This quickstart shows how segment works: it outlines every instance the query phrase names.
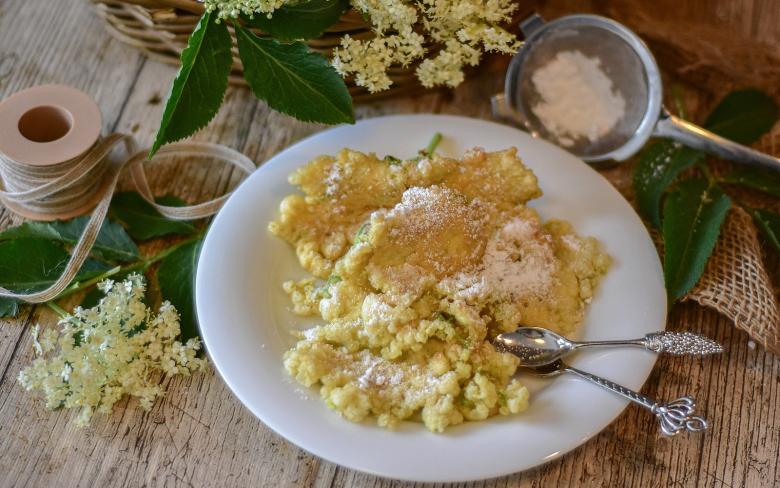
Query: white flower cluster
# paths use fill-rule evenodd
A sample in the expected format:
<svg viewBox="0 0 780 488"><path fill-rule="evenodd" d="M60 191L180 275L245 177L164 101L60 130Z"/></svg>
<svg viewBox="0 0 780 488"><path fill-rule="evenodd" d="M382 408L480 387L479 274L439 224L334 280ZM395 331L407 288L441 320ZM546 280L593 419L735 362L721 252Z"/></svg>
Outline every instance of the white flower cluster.
<svg viewBox="0 0 780 488"><path fill-rule="evenodd" d="M256 13L268 14L288 3L292 3L288 0L205 0L205 9L210 12L217 11L218 18L222 19L235 18L242 14L248 15L252 15Z"/></svg>
<svg viewBox="0 0 780 488"><path fill-rule="evenodd" d="M47 329L41 334L38 324L32 330L33 344L37 357L30 366L20 372L18 380L26 390L40 389L44 394L47 408L81 408L76 424L80 426L88 424L94 412L109 413L116 402L126 394L138 397L143 408L149 409L157 397L163 394L161 386L151 378L155 372L187 375L206 366L206 361L195 356L201 345L197 338L188 340L185 345L175 340L180 331L178 312L170 303L164 302L156 315L142 302L146 286L142 276L133 273L125 281L117 283L107 280L98 285L105 294L98 305L89 309L75 308L73 315L62 319L58 324L60 330Z"/></svg>
<svg viewBox="0 0 780 488"><path fill-rule="evenodd" d="M351 0L352 7L368 19L374 31L373 38L358 39L345 35L339 48L334 51L333 66L344 77L353 76L357 85L365 87L372 93L388 89L393 82L389 73L393 67L408 67L412 62L421 61L415 73L423 85L428 88L440 85L456 86L464 80L464 67L477 65L483 53L490 51L514 53L519 45L516 37L499 26L503 22L509 21L518 4L511 0ZM235 17L241 14L262 13L270 15L283 4L293 3L297 0L205 0L206 9L219 11L222 18Z"/></svg>

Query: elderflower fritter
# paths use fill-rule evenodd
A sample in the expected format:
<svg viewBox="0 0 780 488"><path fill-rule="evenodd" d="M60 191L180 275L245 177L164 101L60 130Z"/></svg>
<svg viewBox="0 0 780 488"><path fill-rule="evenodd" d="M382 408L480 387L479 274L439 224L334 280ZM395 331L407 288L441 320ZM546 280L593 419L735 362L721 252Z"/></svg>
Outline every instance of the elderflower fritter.
<svg viewBox="0 0 780 488"><path fill-rule="evenodd" d="M143 277L133 273L123 282L104 281L97 286L106 294L96 306L88 309L75 308L73 314L58 321L59 331L47 329L41 334L38 324L32 328L33 347L37 356L32 365L22 370L18 377L20 384L29 391L36 389L43 391L47 408L81 408L75 423L80 426L88 424L94 412L109 413L116 402L126 395L138 397L141 407L148 410L163 390L152 378L153 372L188 375L205 367L206 361L195 356L201 345L198 338L189 339L184 345L175 339L180 335L179 314L169 302L164 302L156 315L143 303L145 284Z"/></svg>
<svg viewBox="0 0 780 488"><path fill-rule="evenodd" d="M515 149L488 153L476 147L458 161L435 154L423 159L389 160L345 149L334 156L320 156L290 175L289 181L301 190L281 201L279 219L269 224L270 231L293 246L301 266L313 276L283 284L297 315L316 317L320 325L294 333L299 340L284 356L284 366L293 379L305 387L317 387L325 404L353 422L373 415L380 426L392 428L407 419L420 419L430 431L440 432L456 424L522 412L528 405L529 391L513 376L519 362L515 356L496 350L491 341L499 333L515 330L518 324L553 327L561 334L570 335L581 323L599 281L611 264L597 240L576 235L570 224L560 221L545 221L525 203L542 195L536 177L520 160Z"/></svg>
<svg viewBox="0 0 780 488"><path fill-rule="evenodd" d="M344 77L354 77L355 83L373 93L389 89L393 82L388 73L393 67L407 67L413 62L420 62L415 73L423 86L430 88L439 85L458 86L464 79L463 68L478 64L483 53L492 51L514 54L519 44L515 36L498 25L509 21L518 4L512 0L419 0L414 2L407 0L350 0L351 6L368 20L374 32L373 38L359 39L344 34L340 45L333 53L332 66ZM272 17L274 10L288 4L295 4L298 0L205 0L206 10L218 12L219 18L234 18L240 15L262 14ZM434 53L433 57L425 59L427 53Z"/></svg>

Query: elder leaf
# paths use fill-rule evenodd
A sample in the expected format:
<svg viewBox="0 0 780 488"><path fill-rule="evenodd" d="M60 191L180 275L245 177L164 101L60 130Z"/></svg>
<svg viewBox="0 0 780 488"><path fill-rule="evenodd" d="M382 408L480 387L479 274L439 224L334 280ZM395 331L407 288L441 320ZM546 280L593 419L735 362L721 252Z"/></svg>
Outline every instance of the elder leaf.
<svg viewBox="0 0 780 488"><path fill-rule="evenodd" d="M703 158L703 153L666 140L664 141L656 141L642 151L634 175L633 183L640 212L647 219L657 228L661 227L660 203L663 195L667 188L676 180L680 173L691 167Z"/></svg>
<svg viewBox="0 0 780 488"><path fill-rule="evenodd" d="M172 194L166 194L155 198L156 203L160 205L174 207L182 207L187 205L187 202L180 198Z"/></svg>
<svg viewBox="0 0 780 488"><path fill-rule="evenodd" d="M244 76L255 95L266 102L270 107L304 121L332 124L345 123L354 123L352 100L345 83L325 57L310 50L307 45L301 42L282 44L272 39L264 39L254 35L251 31L236 24L235 28L240 56L244 66Z"/></svg>
<svg viewBox="0 0 780 488"><path fill-rule="evenodd" d="M329 27L336 23L349 6L349 0L310 0L293 5L287 5L275 10L270 19L264 13L256 14L252 17L244 17L245 24L257 28L281 41L289 41L301 39L310 39L318 37Z"/></svg>
<svg viewBox="0 0 780 488"><path fill-rule="evenodd" d="M136 192L122 192L114 195L110 208L111 216L123 224L128 232L134 239L143 240L169 235L188 235L197 231L194 225L186 221L171 220L162 215ZM168 197L162 201L168 205L181 201Z"/></svg>
<svg viewBox="0 0 780 488"><path fill-rule="evenodd" d="M16 292L25 293L43 290L55 282L62 273L69 258L69 253L53 240L34 238L19 238L0 242L0 285ZM87 259L73 281L79 281L91 278L109 269L109 265L91 259Z"/></svg>
<svg viewBox="0 0 780 488"><path fill-rule="evenodd" d="M656 227L661 228L661 216L659 211L664 193L683 171L698 163L704 157L704 153L686 147L672 141L664 140L653 144L645 148L640 155L634 176L634 187L640 212ZM777 106L771 97L757 90L749 89L732 92L721 101L705 121L704 127L717 134L743 144L749 144L754 142L771 129L778 117Z"/></svg>
<svg viewBox="0 0 780 488"><path fill-rule="evenodd" d="M774 213L763 209L744 208L749 212L757 226L762 233L769 242L776 250L780 251L780 215Z"/></svg>
<svg viewBox="0 0 780 488"><path fill-rule="evenodd" d="M664 259L664 276L670 304L679 299L689 292L698 281L704 271L705 265L714 248L723 222L731 205L731 201L719 187L710 185L705 179L698 178L682 181L666 198L664 209L663 236L665 248Z"/></svg>
<svg viewBox="0 0 780 488"><path fill-rule="evenodd" d="M4 297L0 297L0 318L8 318L17 317L19 310L19 304L16 300L9 298Z"/></svg>
<svg viewBox="0 0 780 488"><path fill-rule="evenodd" d="M732 92L722 100L705 121L704 127L721 136L743 144L752 144L762 137L765 133L769 132L778 119L778 108L773 98L757 89L745 89Z"/></svg>
<svg viewBox="0 0 780 488"><path fill-rule="evenodd" d="M759 190L774 196L780 196L780 173L748 167L741 167L732 171L723 178L723 182L729 184L736 184Z"/></svg>
<svg viewBox="0 0 780 488"><path fill-rule="evenodd" d="M149 158L164 144L188 137L208 124L216 114L223 100L232 63L232 41L225 22L217 22L215 12L205 12L189 38L188 45L181 53L181 66L172 84L155 141L150 151Z"/></svg>
<svg viewBox="0 0 780 488"><path fill-rule="evenodd" d="M163 259L157 272L157 279L162 298L172 303L180 315L181 341L184 342L199 335L194 302L194 284L198 258L202 241L197 240L182 246Z"/></svg>
<svg viewBox="0 0 780 488"><path fill-rule="evenodd" d="M43 222L36 221L26 222L18 226L7 229L0 233L0 241L22 238L37 238L46 239L72 245L78 241L90 217L84 216L65 221ZM129 262L137 260L140 256L138 248L121 225L105 219L101 227L92 250L91 254L99 258L111 261Z"/></svg>

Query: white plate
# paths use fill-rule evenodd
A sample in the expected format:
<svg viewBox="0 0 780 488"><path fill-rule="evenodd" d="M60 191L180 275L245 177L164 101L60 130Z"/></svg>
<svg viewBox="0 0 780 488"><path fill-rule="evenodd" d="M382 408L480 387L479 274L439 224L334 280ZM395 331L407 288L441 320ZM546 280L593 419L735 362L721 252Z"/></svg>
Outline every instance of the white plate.
<svg viewBox="0 0 780 488"><path fill-rule="evenodd" d="M651 239L633 209L605 179L571 154L513 128L481 120L439 115L406 115L371 119L321 132L288 148L264 164L241 185L214 220L202 248L196 282L196 301L202 336L210 356L221 376L244 405L273 430L307 451L349 468L392 478L420 481L462 481L490 478L524 470L561 456L605 428L625 408L627 401L574 377L564 376L546 383L532 382L532 400L526 413L457 426L440 435L428 432L421 424L407 422L397 431L385 431L369 421L359 425L343 419L321 401L316 390L306 390L293 383L282 367L282 355L294 342L287 331L309 325L289 312L289 302L280 285L284 280L304 276L290 246L268 233L267 223L277 217L280 199L294 190L287 182L288 174L317 155L334 154L343 147L411 158L437 130L446 137L439 149L445 155L460 156L465 149L478 145L493 151L516 145L523 160L537 175L545 195L533 204L544 218L557 217L569 220L580 234L598 237L615 261L589 309L583 333L585 339L634 338L665 327L666 300L660 263ZM572 364L638 390L654 366L655 356L639 349L590 351L572 359ZM656 430L655 420L648 414L646 429Z"/></svg>

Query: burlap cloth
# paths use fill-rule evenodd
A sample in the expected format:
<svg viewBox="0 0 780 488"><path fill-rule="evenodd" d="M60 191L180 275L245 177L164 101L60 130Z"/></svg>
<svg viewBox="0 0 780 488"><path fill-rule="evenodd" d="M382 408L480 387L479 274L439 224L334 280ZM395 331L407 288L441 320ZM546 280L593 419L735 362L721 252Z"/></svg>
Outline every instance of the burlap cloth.
<svg viewBox="0 0 780 488"><path fill-rule="evenodd" d="M682 301L691 301L713 309L732 320L735 326L747 332L753 340L775 354L780 354L780 311L776 294L770 276L768 263L773 257L766 254L775 252L766 245L762 246L762 239L750 215L735 204L728 215L713 253L699 282ZM631 181L634 163L630 162L602 172L631 203L635 204ZM752 191L728 188L728 192L751 206L780 212L780 200ZM760 150L780 156L780 123L754 147ZM647 224L661 253L662 247L657 231ZM716 173L726 170L726 163L716 162Z"/></svg>

